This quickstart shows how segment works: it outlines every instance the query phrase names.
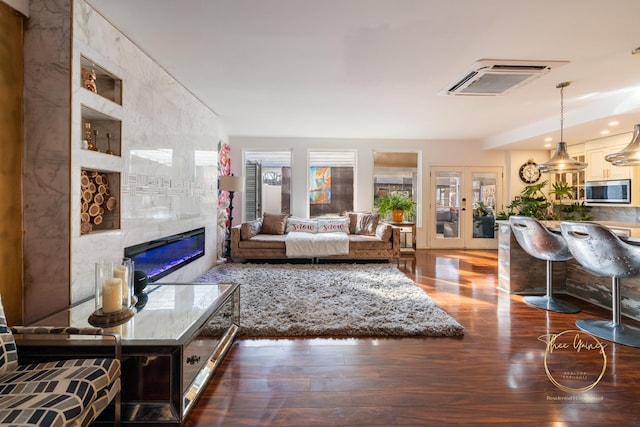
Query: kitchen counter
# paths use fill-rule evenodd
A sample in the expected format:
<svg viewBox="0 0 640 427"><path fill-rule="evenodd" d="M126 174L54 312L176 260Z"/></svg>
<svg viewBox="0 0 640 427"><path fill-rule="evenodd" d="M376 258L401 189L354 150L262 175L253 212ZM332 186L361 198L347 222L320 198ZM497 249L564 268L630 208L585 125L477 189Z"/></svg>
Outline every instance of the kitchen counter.
<svg viewBox="0 0 640 427"><path fill-rule="evenodd" d="M606 226L622 239L631 243L640 245L640 224L636 223L631 223L607 221L593 221L594 222ZM549 230L560 232L560 221L541 221ZM503 221L507 223L509 221Z"/></svg>
<svg viewBox="0 0 640 427"><path fill-rule="evenodd" d="M546 262L531 256L521 248L513 234L508 220L498 220L498 257L499 277L498 288L503 291L515 294L527 295L546 294ZM553 277L554 293L570 295L608 309L611 309L611 280L607 277L598 277L587 271L575 260L570 260L566 262L553 262ZM640 321L640 278L630 278L621 280L621 293L622 297L621 314ZM640 224L604 221L594 221L610 228L624 240L630 243L640 245ZM560 221L542 221L543 224L553 231L560 232Z"/></svg>

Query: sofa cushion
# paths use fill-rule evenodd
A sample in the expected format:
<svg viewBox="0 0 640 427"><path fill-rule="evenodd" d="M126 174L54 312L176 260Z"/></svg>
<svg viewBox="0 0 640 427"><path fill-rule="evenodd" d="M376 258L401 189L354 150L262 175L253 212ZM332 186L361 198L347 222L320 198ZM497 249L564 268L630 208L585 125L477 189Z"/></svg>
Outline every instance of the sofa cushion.
<svg viewBox="0 0 640 427"><path fill-rule="evenodd" d="M349 235L349 245L350 251L373 250L384 250L392 248L392 242L390 239L386 241L381 241L378 237L374 236L362 235Z"/></svg>
<svg viewBox="0 0 640 427"><path fill-rule="evenodd" d="M263 218L261 230L261 234L281 235L285 233L286 223L289 214L276 214L264 213Z"/></svg>
<svg viewBox="0 0 640 427"><path fill-rule="evenodd" d="M280 249L285 247L285 243L286 235L277 235L259 234L255 236L248 240L243 240L239 242L239 247L243 249Z"/></svg>
<svg viewBox="0 0 640 427"><path fill-rule="evenodd" d="M261 232L262 224L262 219L261 218L250 221L241 224L241 240L247 240L253 237Z"/></svg>
<svg viewBox="0 0 640 427"><path fill-rule="evenodd" d="M335 232L340 232L349 233L349 217L337 217L333 218L318 218L318 232L322 233Z"/></svg>
<svg viewBox="0 0 640 427"><path fill-rule="evenodd" d="M376 230L375 234L380 240L384 241L388 241L390 240L393 233L393 227L389 224L383 223L379 223L376 228Z"/></svg>
<svg viewBox="0 0 640 427"><path fill-rule="evenodd" d="M358 214L355 229L355 234L364 235L375 235L376 231L379 221L379 214Z"/></svg>
<svg viewBox="0 0 640 427"><path fill-rule="evenodd" d="M318 224L317 220L314 220L302 218L291 217L287 219L286 232L299 232L318 233Z"/></svg>

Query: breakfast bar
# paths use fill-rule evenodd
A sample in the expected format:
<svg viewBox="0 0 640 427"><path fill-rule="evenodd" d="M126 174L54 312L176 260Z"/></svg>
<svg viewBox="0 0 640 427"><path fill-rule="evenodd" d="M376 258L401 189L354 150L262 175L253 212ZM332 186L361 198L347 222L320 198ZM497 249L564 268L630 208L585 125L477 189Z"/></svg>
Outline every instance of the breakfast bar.
<svg viewBox="0 0 640 427"><path fill-rule="evenodd" d="M534 258L525 252L520 246L512 233L509 221L505 220L498 220L498 251L499 275L498 288L503 291L514 294L529 295L545 293L546 273L546 266L545 261ZM574 259L564 262L553 262L553 282L556 293L570 295L607 309L611 308L611 287L610 278L596 276L587 271ZM640 321L640 278L622 279L621 286L622 299L621 308L622 315ZM603 221L596 221L608 227L624 240L630 243L640 245L640 224ZM541 221L550 230L560 232L560 221Z"/></svg>

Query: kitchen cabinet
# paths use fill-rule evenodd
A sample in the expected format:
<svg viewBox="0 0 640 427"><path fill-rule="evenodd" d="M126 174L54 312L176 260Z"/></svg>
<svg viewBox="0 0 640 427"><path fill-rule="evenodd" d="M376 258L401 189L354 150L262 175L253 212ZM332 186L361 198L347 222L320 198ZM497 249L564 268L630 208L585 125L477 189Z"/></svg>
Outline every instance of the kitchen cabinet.
<svg viewBox="0 0 640 427"><path fill-rule="evenodd" d="M589 165L587 169L587 180L593 181L600 180L627 179L632 178L632 168L616 166L605 160L606 155L618 152L624 149L625 145L617 145L613 146L607 146L598 148L588 149L586 153L587 162Z"/></svg>
<svg viewBox="0 0 640 427"><path fill-rule="evenodd" d="M640 168L629 166L615 166L605 160L606 155L622 151L629 143L633 133L624 133L610 137L586 142L585 147L586 162L588 163L585 176L586 181L616 180L621 179L630 179L632 184L631 187L631 201L630 205L619 205L622 206L640 206Z"/></svg>
<svg viewBox="0 0 640 427"><path fill-rule="evenodd" d="M631 139L631 133L625 133L605 138L585 142L586 162L589 164L586 171L586 181L608 180L623 179L633 179L635 172L633 167L627 166L615 166L605 160L607 155L622 151L629 143Z"/></svg>

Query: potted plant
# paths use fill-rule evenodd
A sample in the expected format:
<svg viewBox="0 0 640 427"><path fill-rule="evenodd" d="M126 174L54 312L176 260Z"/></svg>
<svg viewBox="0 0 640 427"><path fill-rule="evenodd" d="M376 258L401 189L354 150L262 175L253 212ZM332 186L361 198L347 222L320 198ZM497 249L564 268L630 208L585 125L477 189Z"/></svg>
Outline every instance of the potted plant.
<svg viewBox="0 0 640 427"><path fill-rule="evenodd" d="M507 219L513 215L519 215L532 217L541 220L570 220L585 221L593 219L589 213L591 207L584 205L584 202L575 202L572 204L562 203L562 201L571 200L575 192L575 187L571 186L566 183L556 183L552 184L551 194L556 196L560 199L560 203L554 203L543 193L543 188L547 185L548 181L544 181L534 185L527 186L522 190L521 195L515 199L507 206L508 210L499 213L496 219L503 220Z"/></svg>
<svg viewBox="0 0 640 427"><path fill-rule="evenodd" d="M416 202L411 198L394 193L380 195L378 202L378 212L382 218L383 217L391 216L392 221L397 222L403 222L404 214L406 213L412 216L414 215Z"/></svg>

